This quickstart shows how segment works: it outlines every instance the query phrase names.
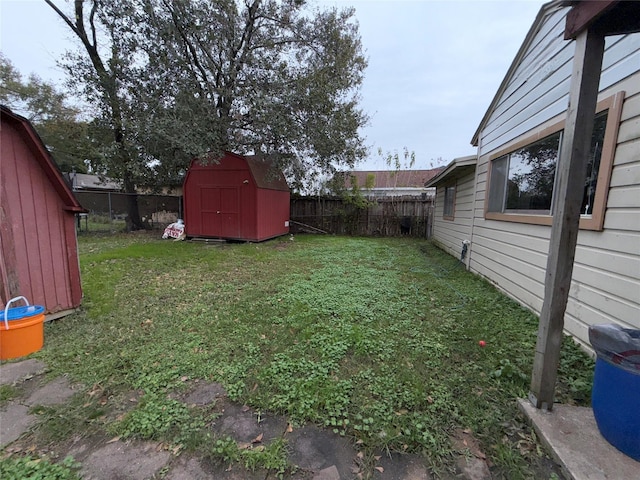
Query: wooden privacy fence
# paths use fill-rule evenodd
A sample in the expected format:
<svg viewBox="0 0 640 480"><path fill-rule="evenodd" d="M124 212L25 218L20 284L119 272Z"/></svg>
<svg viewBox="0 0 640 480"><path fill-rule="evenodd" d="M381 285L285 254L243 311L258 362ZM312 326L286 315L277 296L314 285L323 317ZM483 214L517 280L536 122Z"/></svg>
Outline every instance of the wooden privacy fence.
<svg viewBox="0 0 640 480"><path fill-rule="evenodd" d="M317 229L333 234L359 235L366 236L393 236L408 235L416 237L430 238L433 215L433 202L432 198L412 197L386 197L370 200L368 206L360 208L338 197L301 197L291 199L291 209L290 216L292 233L304 231L311 232Z"/></svg>

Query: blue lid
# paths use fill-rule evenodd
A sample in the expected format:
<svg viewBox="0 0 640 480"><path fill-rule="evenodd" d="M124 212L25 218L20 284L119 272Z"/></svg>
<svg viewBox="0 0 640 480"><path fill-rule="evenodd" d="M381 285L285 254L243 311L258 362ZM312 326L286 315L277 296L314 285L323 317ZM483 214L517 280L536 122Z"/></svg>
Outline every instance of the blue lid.
<svg viewBox="0 0 640 480"><path fill-rule="evenodd" d="M40 314L44 312L44 307L37 305L29 305L31 306L26 306L10 308L8 309L6 318L10 321L13 320L19 320L28 317L34 316ZM4 321L5 317L4 310L0 314L0 321Z"/></svg>

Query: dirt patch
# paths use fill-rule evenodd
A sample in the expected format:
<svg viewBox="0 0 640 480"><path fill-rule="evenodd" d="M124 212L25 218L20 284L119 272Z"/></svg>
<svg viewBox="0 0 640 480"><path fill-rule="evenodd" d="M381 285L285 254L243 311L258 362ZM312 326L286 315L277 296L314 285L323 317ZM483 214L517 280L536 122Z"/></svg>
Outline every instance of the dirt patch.
<svg viewBox="0 0 640 480"><path fill-rule="evenodd" d="M223 386L216 382L211 383L199 383L191 392L184 396L184 402L190 405L194 405L201 406L210 404L221 398L226 398L227 393Z"/></svg>

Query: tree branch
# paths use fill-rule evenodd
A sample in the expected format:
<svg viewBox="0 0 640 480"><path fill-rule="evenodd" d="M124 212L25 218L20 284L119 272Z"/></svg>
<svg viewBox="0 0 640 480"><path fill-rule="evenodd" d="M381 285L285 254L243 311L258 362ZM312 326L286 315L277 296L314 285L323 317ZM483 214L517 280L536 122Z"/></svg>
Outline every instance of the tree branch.
<svg viewBox="0 0 640 480"><path fill-rule="evenodd" d="M80 33L73 22L50 0L45 0L45 3L47 3L62 19L72 30L77 36L81 38L81 34Z"/></svg>
<svg viewBox="0 0 640 480"><path fill-rule="evenodd" d="M94 2L89 18L91 29L92 35L93 45L97 50L97 41L96 30L95 26L94 21L95 14L97 10L97 2Z"/></svg>
<svg viewBox="0 0 640 480"><path fill-rule="evenodd" d="M196 48L189 39L181 25L175 10L170 3L165 0L162 1L165 7L170 13L172 22L176 28L192 60L192 62L195 67L200 73L204 82L208 84L208 76L206 71L199 60Z"/></svg>

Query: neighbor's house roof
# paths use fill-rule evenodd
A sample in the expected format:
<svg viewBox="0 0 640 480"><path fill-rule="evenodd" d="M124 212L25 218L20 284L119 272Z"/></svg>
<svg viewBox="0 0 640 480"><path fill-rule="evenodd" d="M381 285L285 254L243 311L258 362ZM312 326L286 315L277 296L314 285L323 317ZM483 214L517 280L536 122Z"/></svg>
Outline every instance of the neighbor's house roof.
<svg viewBox="0 0 640 480"><path fill-rule="evenodd" d="M108 178L103 178L96 175L77 173L71 173L67 174L70 183L73 190L89 190L112 191L121 191L122 189L120 183Z"/></svg>
<svg viewBox="0 0 640 480"><path fill-rule="evenodd" d="M477 156L472 155L470 156L460 157L455 159L442 169L441 172L429 180L425 185L427 187L434 187L441 183L454 174L462 174L475 169L477 162Z"/></svg>
<svg viewBox="0 0 640 480"><path fill-rule="evenodd" d="M365 187L368 178L373 174L374 182L373 189L416 188L423 189L428 181L440 172L443 168L436 168L428 170L411 170L389 171L361 171L341 172L344 176L346 188L351 188L351 177L355 177L357 181L357 186L361 188Z"/></svg>
<svg viewBox="0 0 640 480"><path fill-rule="evenodd" d="M73 212L86 212L75 197L72 191L65 181L57 165L38 134L29 121L24 117L20 116L4 105L0 105L0 111L2 118L2 123L6 122L14 126L32 153L33 157L40 166L56 192L63 202L65 206L65 210Z"/></svg>

